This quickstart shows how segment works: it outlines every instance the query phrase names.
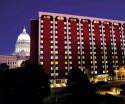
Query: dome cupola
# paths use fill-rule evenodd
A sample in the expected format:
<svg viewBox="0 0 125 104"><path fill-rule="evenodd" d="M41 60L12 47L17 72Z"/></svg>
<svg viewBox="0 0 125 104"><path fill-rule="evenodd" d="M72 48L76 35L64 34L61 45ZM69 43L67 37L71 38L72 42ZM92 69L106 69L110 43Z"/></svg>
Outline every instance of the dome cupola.
<svg viewBox="0 0 125 104"><path fill-rule="evenodd" d="M16 42L15 50L15 54L20 55L22 52L24 56L25 53L26 56L30 56L30 38L29 33L28 35L24 26L22 33L20 34L19 35Z"/></svg>

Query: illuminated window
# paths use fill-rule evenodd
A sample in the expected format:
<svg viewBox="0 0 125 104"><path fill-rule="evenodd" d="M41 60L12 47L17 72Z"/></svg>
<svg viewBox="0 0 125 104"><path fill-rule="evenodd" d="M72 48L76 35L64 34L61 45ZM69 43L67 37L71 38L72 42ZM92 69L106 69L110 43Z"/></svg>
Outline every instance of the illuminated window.
<svg viewBox="0 0 125 104"><path fill-rule="evenodd" d="M58 47L59 46L55 46L56 50Z"/></svg>
<svg viewBox="0 0 125 104"><path fill-rule="evenodd" d="M92 52L89 53L92 54Z"/></svg>
<svg viewBox="0 0 125 104"><path fill-rule="evenodd" d="M58 56L55 56L55 59L58 59Z"/></svg>
<svg viewBox="0 0 125 104"><path fill-rule="evenodd" d="M84 64L85 64L85 61L81 62Z"/></svg>
<svg viewBox="0 0 125 104"><path fill-rule="evenodd" d="M84 58L86 57L82 56L83 59L86 59Z"/></svg>
<svg viewBox="0 0 125 104"><path fill-rule="evenodd" d="M50 16L45 17L49 19L50 19Z"/></svg>
<svg viewBox="0 0 125 104"><path fill-rule="evenodd" d="M66 75L68 75L67 71L65 74Z"/></svg>
<svg viewBox="0 0 125 104"><path fill-rule="evenodd" d="M53 41L49 41L52 43L53 43Z"/></svg>
<svg viewBox="0 0 125 104"><path fill-rule="evenodd" d="M58 67L56 67L56 70L58 70Z"/></svg>
<svg viewBox="0 0 125 104"><path fill-rule="evenodd" d="M78 51L78 54L80 54L80 51Z"/></svg>
<svg viewBox="0 0 125 104"><path fill-rule="evenodd" d="M67 64L67 61L65 61L65 64Z"/></svg>
<svg viewBox="0 0 125 104"><path fill-rule="evenodd" d="M69 54L72 54L71 50L70 52L69 50Z"/></svg>
<svg viewBox="0 0 125 104"><path fill-rule="evenodd" d="M67 56L65 56L65 59L67 59Z"/></svg>
<svg viewBox="0 0 125 104"><path fill-rule="evenodd" d="M55 63L52 61L51 64L52 65Z"/></svg>
<svg viewBox="0 0 125 104"><path fill-rule="evenodd" d="M71 64L72 64L72 61L68 62Z"/></svg>
<svg viewBox="0 0 125 104"><path fill-rule="evenodd" d="M95 20L94 19L94 23L99 23L99 21Z"/></svg>
<svg viewBox="0 0 125 104"><path fill-rule="evenodd" d="M40 56L40 59L43 59L43 56Z"/></svg>
<svg viewBox="0 0 125 104"><path fill-rule="evenodd" d="M71 69L72 69L71 65L70 68Z"/></svg>
<svg viewBox="0 0 125 104"><path fill-rule="evenodd" d="M57 66L58 62L58 61L56 61L55 63Z"/></svg>
<svg viewBox="0 0 125 104"><path fill-rule="evenodd" d="M43 51L40 51L41 54L43 54Z"/></svg>
<svg viewBox="0 0 125 104"><path fill-rule="evenodd" d="M41 38L43 38L43 35L41 35Z"/></svg>
<svg viewBox="0 0 125 104"><path fill-rule="evenodd" d="M69 56L69 59L72 59L72 56Z"/></svg>
<svg viewBox="0 0 125 104"><path fill-rule="evenodd" d="M43 62L39 62L41 63L42 66L43 64Z"/></svg>
<svg viewBox="0 0 125 104"><path fill-rule="evenodd" d="M65 51L65 54L67 54L67 51Z"/></svg>
<svg viewBox="0 0 125 104"><path fill-rule="evenodd" d="M51 76L54 76L54 73L51 73Z"/></svg>
<svg viewBox="0 0 125 104"><path fill-rule="evenodd" d="M58 51L55 51L56 54L58 54Z"/></svg>
<svg viewBox="0 0 125 104"><path fill-rule="evenodd" d="M51 51L51 54L53 54L53 51Z"/></svg>
<svg viewBox="0 0 125 104"><path fill-rule="evenodd" d="M41 30L41 33L43 33L43 30Z"/></svg>
<svg viewBox="0 0 125 104"><path fill-rule="evenodd" d="M53 55L52 57L51 55L51 59L54 59Z"/></svg>
<svg viewBox="0 0 125 104"><path fill-rule="evenodd" d="M78 59L80 59L80 56L78 56Z"/></svg>
<svg viewBox="0 0 125 104"><path fill-rule="evenodd" d="M53 70L53 67L51 67L51 70Z"/></svg>
<svg viewBox="0 0 125 104"><path fill-rule="evenodd" d="M56 76L58 76L58 73L56 73Z"/></svg>
<svg viewBox="0 0 125 104"><path fill-rule="evenodd" d="M118 23L115 22L112 24L116 25L120 25Z"/></svg>
<svg viewBox="0 0 125 104"><path fill-rule="evenodd" d="M41 23L43 23L43 20L41 20Z"/></svg>
<svg viewBox="0 0 125 104"><path fill-rule="evenodd" d="M53 48L53 46L50 47Z"/></svg>
<svg viewBox="0 0 125 104"><path fill-rule="evenodd" d="M65 67L66 71L68 68L69 67Z"/></svg>
<svg viewBox="0 0 125 104"><path fill-rule="evenodd" d="M43 48L42 44L40 47L41 48Z"/></svg>

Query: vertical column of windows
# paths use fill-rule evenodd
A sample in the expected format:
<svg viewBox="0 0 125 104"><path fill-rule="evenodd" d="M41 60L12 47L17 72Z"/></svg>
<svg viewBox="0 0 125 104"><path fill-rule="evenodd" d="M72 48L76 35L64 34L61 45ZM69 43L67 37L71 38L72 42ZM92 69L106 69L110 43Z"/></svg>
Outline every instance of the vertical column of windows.
<svg viewBox="0 0 125 104"><path fill-rule="evenodd" d="M105 44L106 42L105 47L106 47L105 52L105 56L106 62L105 60L106 64L106 70L107 68L106 72L110 74L114 72L112 72L113 70L112 71L113 68L113 58L112 60L113 56L112 52L113 54L113 51L112 46L113 48L112 43L113 45L112 32L111 29L112 31L111 24L111 23L106 21L103 23L103 32L105 35Z"/></svg>
<svg viewBox="0 0 125 104"><path fill-rule="evenodd" d="M81 22L81 33L82 47L82 63L84 67L85 65L85 69L91 69L92 65L93 66L92 51L92 45L91 47L92 44L91 39L92 41L91 37L90 20L84 19L82 19Z"/></svg>
<svg viewBox="0 0 125 104"><path fill-rule="evenodd" d="M53 20L52 16L47 15L43 15L44 16L41 16L40 31L40 63L45 66L43 67L47 70L44 71L50 75L50 76L54 76L52 71L53 67L53 60L50 58L53 57Z"/></svg>
<svg viewBox="0 0 125 104"><path fill-rule="evenodd" d="M123 59L123 63L125 63L125 24L123 24L122 27L122 33L123 45L124 55Z"/></svg>
<svg viewBox="0 0 125 104"><path fill-rule="evenodd" d="M79 25L79 20L76 18L69 18L69 53L71 50L71 54L69 54L69 60L70 66L72 66L74 68L80 66L81 66L80 56L78 54L79 50L80 51L79 36L79 28L78 23Z"/></svg>
<svg viewBox="0 0 125 104"><path fill-rule="evenodd" d="M123 65L122 58L123 55L124 57L124 52L122 46L122 39L121 28L121 24L119 23L114 23L113 26L114 35L115 39L114 38L116 46L115 53L115 59L116 67L118 67L122 65Z"/></svg>
<svg viewBox="0 0 125 104"><path fill-rule="evenodd" d="M67 56L65 54L65 47L67 43L66 42L65 35L66 37L66 18L64 17L58 17L60 16L56 17L56 20L55 33L56 31L55 35L56 39L55 37L55 51L57 52L55 56L56 58L56 73L59 73L57 75L62 78L63 78L65 74L65 69L64 71L65 67L65 58L67 58Z"/></svg>
<svg viewBox="0 0 125 104"><path fill-rule="evenodd" d="M93 40L94 38L94 43L92 44L96 43L95 44L93 48L94 48L94 54L95 64L96 72L97 70L98 74L102 74L103 72L102 64L104 64L104 60L102 60L102 56L104 55L103 46L102 42L103 44L102 40L103 42L102 38L101 29L101 22L99 21L94 20L93 23L93 38L94 36Z"/></svg>
<svg viewBox="0 0 125 104"><path fill-rule="evenodd" d="M122 55L122 61L124 65L125 62L125 56L124 58L125 54L125 50L124 45L125 47L124 41L125 43L124 30L124 24L121 24L121 45L122 49L121 47L122 51L123 54Z"/></svg>

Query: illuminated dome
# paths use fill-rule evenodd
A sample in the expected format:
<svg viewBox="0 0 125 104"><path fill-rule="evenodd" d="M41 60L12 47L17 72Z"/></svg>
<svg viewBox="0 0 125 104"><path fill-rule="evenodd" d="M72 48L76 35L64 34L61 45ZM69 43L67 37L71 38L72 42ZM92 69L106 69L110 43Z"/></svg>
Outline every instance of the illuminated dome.
<svg viewBox="0 0 125 104"><path fill-rule="evenodd" d="M29 34L26 33L26 30L24 26L22 33L19 35L16 43L15 52L17 55L21 55L30 56L30 38Z"/></svg>

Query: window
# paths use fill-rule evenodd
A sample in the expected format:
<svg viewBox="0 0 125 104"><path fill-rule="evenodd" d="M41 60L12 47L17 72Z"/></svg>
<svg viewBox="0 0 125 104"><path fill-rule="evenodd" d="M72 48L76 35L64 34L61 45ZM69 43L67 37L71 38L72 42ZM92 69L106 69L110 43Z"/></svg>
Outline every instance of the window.
<svg viewBox="0 0 125 104"><path fill-rule="evenodd" d="M41 63L42 66L43 64L43 62L39 62Z"/></svg>
<svg viewBox="0 0 125 104"><path fill-rule="evenodd" d="M58 59L58 56L55 56L55 59Z"/></svg>
<svg viewBox="0 0 125 104"><path fill-rule="evenodd" d="M80 59L80 56L78 56L78 59Z"/></svg>
<svg viewBox="0 0 125 104"><path fill-rule="evenodd" d="M53 67L51 67L51 70L53 70Z"/></svg>
<svg viewBox="0 0 125 104"><path fill-rule="evenodd" d="M67 71L65 74L66 75L68 75Z"/></svg>
<svg viewBox="0 0 125 104"><path fill-rule="evenodd" d="M51 73L51 76L54 76L54 73Z"/></svg>
<svg viewBox="0 0 125 104"><path fill-rule="evenodd" d="M85 59L84 55L83 57L82 55L82 59Z"/></svg>
<svg viewBox="0 0 125 104"><path fill-rule="evenodd" d="M56 61L55 63L57 66L58 62L58 61Z"/></svg>
<svg viewBox="0 0 125 104"><path fill-rule="evenodd" d="M56 67L56 70L58 70L58 67Z"/></svg>
<svg viewBox="0 0 125 104"><path fill-rule="evenodd" d="M58 51L55 51L56 54L58 54Z"/></svg>
<svg viewBox="0 0 125 104"><path fill-rule="evenodd" d="M52 65L55 63L52 61L51 64Z"/></svg>
<svg viewBox="0 0 125 104"><path fill-rule="evenodd" d="M69 67L65 67L66 71L68 68Z"/></svg>
<svg viewBox="0 0 125 104"><path fill-rule="evenodd" d="M51 59L54 59L53 55L52 57L51 55Z"/></svg>
<svg viewBox="0 0 125 104"><path fill-rule="evenodd" d="M65 56L65 59L67 59L67 56Z"/></svg>
<svg viewBox="0 0 125 104"><path fill-rule="evenodd" d="M65 64L67 64L67 61L65 61Z"/></svg>
<svg viewBox="0 0 125 104"><path fill-rule="evenodd" d="M69 54L72 54L71 50L70 52L69 50Z"/></svg>
<svg viewBox="0 0 125 104"><path fill-rule="evenodd" d="M71 65L70 68L71 69L72 69Z"/></svg>
<svg viewBox="0 0 125 104"><path fill-rule="evenodd" d="M68 62L71 64L72 64L72 61Z"/></svg>
<svg viewBox="0 0 125 104"><path fill-rule="evenodd" d="M69 56L69 59L72 59L72 56Z"/></svg>
<svg viewBox="0 0 125 104"><path fill-rule="evenodd" d="M58 73L56 73L56 76L58 76Z"/></svg>

